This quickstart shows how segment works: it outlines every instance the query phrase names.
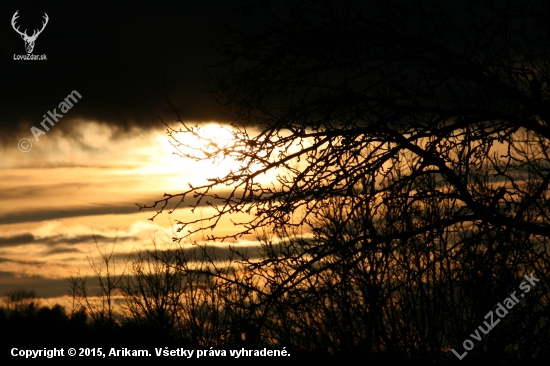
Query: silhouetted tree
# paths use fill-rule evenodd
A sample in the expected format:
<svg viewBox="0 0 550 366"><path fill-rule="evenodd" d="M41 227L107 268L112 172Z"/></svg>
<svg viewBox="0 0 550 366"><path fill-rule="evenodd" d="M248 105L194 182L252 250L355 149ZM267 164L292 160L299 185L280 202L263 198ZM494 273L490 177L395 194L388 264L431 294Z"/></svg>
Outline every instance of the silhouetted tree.
<svg viewBox="0 0 550 366"><path fill-rule="evenodd" d="M250 213L250 220L236 223L238 230L230 234L212 234L208 239L223 240L261 232L262 228L276 235L264 238L263 257L259 262L244 260L248 273L238 281L214 271L201 271L235 286L254 284L256 293L247 304L250 324L259 324L255 334L296 344L296 348L345 352L366 347L371 353L386 351L425 354L446 350L495 304L528 269L547 270L550 233L550 117L549 80L550 65L549 4L543 1L472 0L467 2L370 0L366 1L299 1L289 6L287 12L268 2L256 8L269 11L272 19L251 35L234 31L235 43L221 48L225 59L212 69L220 91L214 93L221 105L235 112L235 120L225 127L235 138L222 146L215 136L205 136L200 127L180 120L181 128L167 130L182 157L198 160L235 159L241 168L177 194L168 194L148 207L172 212L183 203L212 206L213 215L179 222L183 238L202 230L215 228L221 218L236 213ZM540 291L542 298L531 304L530 327L547 317L548 292ZM504 336L484 350L520 349L529 343L525 338L519 346ZM276 182L261 183L263 173L277 172ZM202 141L201 148L185 145L188 137ZM510 328L521 329L521 323L509 321ZM476 291L488 295L482 300L475 298Z"/></svg>
<svg viewBox="0 0 550 366"><path fill-rule="evenodd" d="M96 263L91 252L87 258L91 268L97 281L97 292L94 294L90 294L91 287L87 282L87 277L82 277L80 272L68 279L70 286L69 292L73 299L73 313L82 308L86 309L87 313L91 318L96 326L101 328L105 327L115 327L117 320L115 316L115 306L116 296L119 291L126 269L122 267L122 274L116 275L116 264L114 254L114 250L116 243L116 236L110 252L106 248L103 252L99 247L99 245L94 233L94 239L97 250L101 258L100 262Z"/></svg>
<svg viewBox="0 0 550 366"><path fill-rule="evenodd" d="M8 315L11 314L33 314L39 309L40 305L40 300L36 294L35 290L29 290L22 288L17 289L9 291L5 293L2 299L5 307L4 308Z"/></svg>
<svg viewBox="0 0 550 366"><path fill-rule="evenodd" d="M345 197L349 207L355 207L351 201L367 202L372 224L356 240L367 239L372 245L394 238L409 238L436 228L469 222L486 222L489 226L516 229L535 236L549 237L549 119L548 78L549 72L548 3L541 1L470 1L460 5L437 1L386 2L373 0L365 2L302 1L291 6L288 16L273 13L272 21L252 35L235 34L235 44L222 48L227 59L217 65L218 101L237 115L231 129L235 138L232 143L220 147L215 138L202 135L199 126L192 126L180 120L183 128L169 131L175 142L185 146L185 134L203 140L203 149L181 150L182 156L205 160L231 156L241 163L240 169L178 194L167 194L153 205L161 213L172 200L191 200L191 205L208 204L215 208L215 214L195 220L210 225L196 226L187 234L215 227L220 217L236 212L252 213L253 217L235 236L250 233L259 227L310 224L310 219L333 197ZM414 215L434 198L449 203L447 209L427 219L413 221L389 236L376 230L376 222L387 212ZM277 183L260 184L260 174L279 169ZM227 196L218 189L227 185L233 188ZM436 185L424 186L425 179L435 179ZM180 222L182 230L191 223ZM216 239L229 238L213 234Z"/></svg>

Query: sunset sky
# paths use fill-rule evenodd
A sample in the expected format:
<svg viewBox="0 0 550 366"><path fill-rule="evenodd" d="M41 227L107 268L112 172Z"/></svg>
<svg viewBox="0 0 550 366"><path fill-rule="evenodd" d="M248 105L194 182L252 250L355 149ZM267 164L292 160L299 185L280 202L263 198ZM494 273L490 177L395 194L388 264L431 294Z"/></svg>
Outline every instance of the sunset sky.
<svg viewBox="0 0 550 366"><path fill-rule="evenodd" d="M67 294L68 284L66 278L80 270L82 274L92 274L87 261L89 253L96 255L94 233L101 248L109 247L117 237L116 253L123 256L152 244L153 238L167 242L172 237L174 220L188 217L189 211L182 208L170 216L164 214L151 221L154 211L139 211L136 204L151 204L165 193L177 193L189 183L197 183L231 168L231 161L218 166L209 163L187 161L173 155L174 150L158 117L175 126L175 118L166 101L164 88L185 122L212 125L205 130L218 135L219 128L212 122L230 119L205 90L213 90L214 86L204 68L220 59L213 46L229 41L225 24L245 30L263 21L256 17L242 17L227 6L225 1L151 3L147 2L73 3L43 2L39 5L10 1L3 3L0 42L2 65L1 70L0 175L0 294L21 287L34 290L42 297L59 298ZM11 26L11 20L17 10L19 30L31 35L34 29L40 29L46 12L49 22L36 40L33 55L46 55L47 60L14 60L14 56L27 54L24 42ZM64 114L59 106L75 90L81 97ZM46 131L41 125L48 113L58 115L58 121ZM33 127L39 128L44 134L33 135ZM233 7L247 1L231 1Z"/></svg>

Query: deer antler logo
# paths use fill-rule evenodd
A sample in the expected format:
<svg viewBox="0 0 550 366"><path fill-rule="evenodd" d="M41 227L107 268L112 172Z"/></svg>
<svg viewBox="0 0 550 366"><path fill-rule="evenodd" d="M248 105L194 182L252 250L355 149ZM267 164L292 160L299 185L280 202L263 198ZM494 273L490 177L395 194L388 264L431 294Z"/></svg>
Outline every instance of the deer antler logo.
<svg viewBox="0 0 550 366"><path fill-rule="evenodd" d="M16 28L16 24L15 23L18 16L18 10L13 16L11 23L13 28L16 32L20 34L25 43L25 47L28 54L32 53L37 38L47 25L49 19L46 12L44 16L45 20L42 24L42 29L38 31L35 29L31 37L26 34L26 30L23 32L19 31L19 27Z"/></svg>

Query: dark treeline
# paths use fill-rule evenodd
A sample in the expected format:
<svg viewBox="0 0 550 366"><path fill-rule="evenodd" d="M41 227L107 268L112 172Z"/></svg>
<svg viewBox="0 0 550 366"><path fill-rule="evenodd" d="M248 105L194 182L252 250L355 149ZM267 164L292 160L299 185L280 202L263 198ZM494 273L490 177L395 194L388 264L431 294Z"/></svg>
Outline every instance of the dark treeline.
<svg viewBox="0 0 550 366"><path fill-rule="evenodd" d="M10 357L10 348L15 347L22 349L31 349L71 347L120 347L129 345L146 347L172 345L169 339L158 338L160 334L154 334L145 327L136 327L134 323L127 320L116 322L100 321L91 319L84 307L73 312L58 304L47 304L32 291L19 289L4 294L0 308L0 341L2 352L1 359Z"/></svg>
<svg viewBox="0 0 550 366"><path fill-rule="evenodd" d="M549 316L549 287L545 275L550 262L544 245L510 231L484 231L484 227L460 228L453 237L445 237L434 232L404 243L399 241L388 243L386 248L363 248L350 255L354 248L346 244L346 238L355 236L365 222L358 217L347 227L339 227L335 216L325 226L339 233L341 241L336 245L324 241L321 235L309 241L289 233L262 237L261 260L247 261L246 256L235 253L233 259L220 258L206 245L160 247L132 255L125 264L126 272L117 276L112 275L112 257L105 256L103 265L94 267L102 285L88 285L85 278L75 276L70 281L75 306L72 312L59 306L41 306L33 292L21 290L6 294L0 316L2 345L49 347L143 347L151 350L155 346L227 349L279 349L286 346L292 357L308 356L321 359L364 358L374 363L402 360L409 364L498 363L511 364L546 360L550 351ZM511 307L502 319L494 311L514 292L520 303ZM303 268L311 254L328 248L340 248L313 265ZM527 292L519 287L527 273L540 280ZM465 352L463 342L470 338L474 346L461 362L451 351L453 347L460 355ZM494 312L494 328L486 326L492 321L485 315ZM482 340L472 339L477 331ZM297 274L303 278L289 280Z"/></svg>

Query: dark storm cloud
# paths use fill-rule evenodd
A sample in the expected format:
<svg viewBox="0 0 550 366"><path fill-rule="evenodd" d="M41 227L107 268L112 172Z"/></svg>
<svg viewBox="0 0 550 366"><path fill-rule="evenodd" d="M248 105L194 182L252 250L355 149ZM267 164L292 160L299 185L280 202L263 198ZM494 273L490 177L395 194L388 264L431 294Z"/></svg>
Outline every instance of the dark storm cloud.
<svg viewBox="0 0 550 366"><path fill-rule="evenodd" d="M68 238L61 235L57 235L49 237L42 239L38 239L37 242L42 242L48 245L56 246L57 245L75 244L90 243L95 243L96 241L99 243L112 243L116 240L117 242L132 241L140 239L134 236L114 237L99 235L86 235L72 238Z"/></svg>
<svg viewBox="0 0 550 366"><path fill-rule="evenodd" d="M205 254L203 250L196 246L174 249L168 249L150 252L141 252L142 258L145 259L148 255L157 256L173 264L179 259L185 257L191 262L196 261L200 261L205 258L207 262L209 258L216 261L226 261L230 256L235 260L241 259L240 255L241 255L252 260L261 259L260 247L258 245L238 244L232 244L234 245L220 246L209 246ZM119 260L123 261L127 258L121 255Z"/></svg>
<svg viewBox="0 0 550 366"><path fill-rule="evenodd" d="M82 253L82 251L78 249L73 247L59 246L60 247L56 247L46 250L44 254L47 255L59 254L64 253L78 253L78 254Z"/></svg>
<svg viewBox="0 0 550 366"><path fill-rule="evenodd" d="M59 208L45 209L42 210L34 209L26 211L11 212L6 214L0 214L0 225L28 222L37 222L49 220L87 216L119 214L133 214L139 212L139 209L136 203L143 205L151 205L159 199L159 195L149 195L138 198L132 202L112 202L108 204L103 203L92 206L78 207L63 209ZM22 188L10 191L11 197L18 197L18 194L32 193L36 190ZM199 206L209 206L209 203L217 204L221 204L222 200L210 198L200 202ZM189 204L195 204L197 200L191 199L187 199L183 205L180 205L176 213L184 208L189 207ZM140 211L148 212L153 216L157 209L162 208L162 201L155 209L148 208L144 208ZM230 192L225 190L217 193L221 196L225 196ZM172 208L172 205L168 205L167 208Z"/></svg>
<svg viewBox="0 0 550 366"><path fill-rule="evenodd" d="M41 297L54 297L66 295L69 288L69 284L67 279L51 279L40 276L33 276L27 277L17 276L12 272L0 272L0 296L4 294L8 291L16 290L20 288L31 289L37 289L37 295Z"/></svg>
<svg viewBox="0 0 550 366"><path fill-rule="evenodd" d="M0 217L0 225L5 224L10 224L26 222L34 222L57 219L74 217L100 215L136 213L137 209L135 205L129 204L100 205L93 207L66 209L36 210L31 211L24 211L7 214Z"/></svg>
<svg viewBox="0 0 550 366"><path fill-rule="evenodd" d="M74 249L68 249L67 245L73 245L85 243L95 243L96 241L99 243L112 243L116 240L118 242L138 240L139 238L133 236L117 237L118 238L100 235L87 235L69 238L62 235L57 235L41 238L37 238L28 233L6 237L0 237L0 247L11 247L30 244L43 244L54 247L62 246L62 249L58 248L56 253L62 251L74 251ZM53 247L50 254L55 250Z"/></svg>
<svg viewBox="0 0 550 366"><path fill-rule="evenodd" d="M28 244L34 241L34 236L31 234L21 234L23 235L19 235L7 237L0 237L0 248L3 247L19 246L20 245Z"/></svg>
<svg viewBox="0 0 550 366"><path fill-rule="evenodd" d="M0 263L3 262L10 262L18 264L29 265L34 265L38 266L43 264L47 262L45 261L40 261L34 260L32 261L16 260L4 258L0 258Z"/></svg>
<svg viewBox="0 0 550 366"><path fill-rule="evenodd" d="M83 97L63 118L84 118L117 125L123 128L135 124L145 127L156 127L159 123L157 116L173 119L173 114L165 102L164 83L172 100L184 120L210 120L227 116L226 112L221 111L209 94L201 93L202 89L212 90L214 86L203 68L218 61L220 56L213 47L229 40L225 24L246 26L239 14L228 7L248 3L244 0L229 3L221 0L211 0L202 2L142 2L138 1L98 2L44 2L28 4L20 1L4 1L0 27L0 54L2 65L0 136L14 135L40 123L44 114L54 109L72 90L77 90ZM26 54L23 39L11 28L11 18L18 11L17 25L29 34L42 26L44 12L49 16L49 22L36 41L33 55L47 54L47 61L22 61L13 59L13 54ZM59 128L69 128L66 123Z"/></svg>

